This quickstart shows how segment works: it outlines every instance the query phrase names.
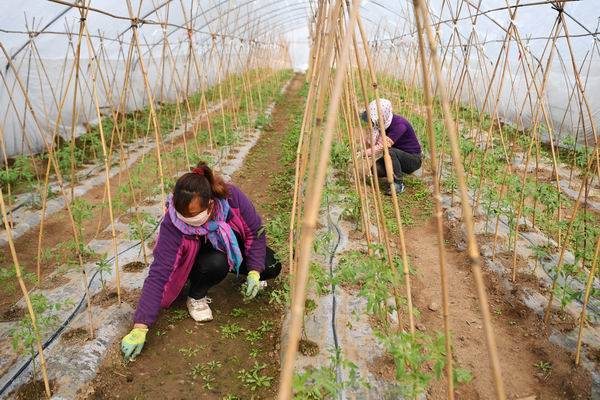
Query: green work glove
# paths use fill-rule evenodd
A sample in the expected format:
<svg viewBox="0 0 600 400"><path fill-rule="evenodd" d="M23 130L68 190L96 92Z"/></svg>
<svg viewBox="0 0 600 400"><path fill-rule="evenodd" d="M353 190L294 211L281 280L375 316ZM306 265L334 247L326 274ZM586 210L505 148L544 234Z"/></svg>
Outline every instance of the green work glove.
<svg viewBox="0 0 600 400"><path fill-rule="evenodd" d="M250 271L247 276L246 287L244 294L247 299L253 299L257 294L259 290L260 284L259 285L260 278L260 274L256 271Z"/></svg>
<svg viewBox="0 0 600 400"><path fill-rule="evenodd" d="M123 338L121 344L121 350L123 354L125 359L132 361L139 355L144 345L146 338L146 334L149 329L139 328L133 328L130 333Z"/></svg>

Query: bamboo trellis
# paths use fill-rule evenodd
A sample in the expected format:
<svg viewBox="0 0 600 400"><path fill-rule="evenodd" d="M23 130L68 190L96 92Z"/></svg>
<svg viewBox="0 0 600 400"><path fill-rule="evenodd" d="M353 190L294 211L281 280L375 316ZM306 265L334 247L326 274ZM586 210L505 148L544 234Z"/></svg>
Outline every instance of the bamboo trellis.
<svg viewBox="0 0 600 400"><path fill-rule="evenodd" d="M454 399L453 364L442 198L445 184L454 181L450 199L460 203L471 270L474 276L497 399L506 398L482 271L482 263L475 230L477 217L493 225L492 259L503 251L511 255L511 282L520 280L519 256L523 229L538 227L558 254L543 318L547 324L555 306L569 252L575 254L576 266L584 278L575 363L580 364L583 333L597 280L599 236L594 229L599 217L590 205L599 183L600 158L597 134L597 101L587 88L600 54L598 27L588 28L569 12L574 1L539 0L527 3L517 0L489 9L482 0L412 1L397 6L377 1L365 8L360 1L324 0L281 5L272 0L262 9L247 1L126 1L119 13L88 1L49 0L72 8L78 19L40 28L27 20L25 30L0 29L2 34L27 35L26 43L16 52L0 43L6 66L1 82L8 104L0 120L0 162L7 181L2 183L2 215L16 274L33 321L47 396L50 390L40 337L21 269L34 266L39 286L48 272L42 269L53 187L64 205L85 295L89 336L96 334L85 249L89 240L98 236L108 219L118 304L121 300L119 249L115 222L128 210L133 210L144 261L148 260L141 205L150 192L129 164L133 143L153 147L137 163L151 162L162 204L176 173L189 168L203 151L217 149L231 131L244 132L243 124L265 110L267 94L259 90L268 80L279 80L278 70L290 67L289 48L283 33L308 23L311 43L307 73L309 85L295 161L295 177L288 245L292 290L291 319L280 378L279 399L290 399L294 365L302 324L311 252L332 143L347 142L351 148L353 187L360 201L360 223L370 255L374 244L380 244L392 277L391 287L398 323L392 329L415 333L415 314L404 226L388 148L382 149L387 181L391 190L392 216L386 216L373 153L367 161L356 156L367 148L359 114L375 98L380 131L384 131L379 99L388 98L414 120L421 120L430 158L423 169L431 176L439 261L448 399ZM101 208L94 235L85 234L75 216L76 190L86 176L79 154L88 147L104 177L102 199L94 205ZM36 257L25 263L18 261L15 214L22 205L14 202L27 190L40 194ZM554 20L541 35L530 37L518 18L535 7L555 10ZM47 37L66 42L64 56L51 67L38 46ZM9 180L15 156L24 156L31 165L30 187ZM116 36L90 29L95 18L107 18L123 27ZM528 191L542 188L544 167L549 168L554 206L545 205L543 195ZM552 95L556 78L566 87L564 107L558 110ZM483 21L496 27L501 35L489 40L477 27ZM403 24L371 19L373 8L393 16ZM124 180L130 194L123 211L118 190ZM394 242L401 253L402 277L394 264ZM591 43L583 58L574 44L575 40ZM501 224L509 224L508 245L501 243ZM399 235L391 234L385 219L394 219ZM96 128L98 144L88 143L91 127ZM32 81L40 85L39 100L32 95ZM479 150L464 153L465 138ZM179 140L169 137L179 126L184 131ZM564 146L564 134L571 134L574 142ZM20 141L7 140L16 128ZM531 42L540 43L541 52L532 50ZM170 159L181 149L181 160Z"/></svg>

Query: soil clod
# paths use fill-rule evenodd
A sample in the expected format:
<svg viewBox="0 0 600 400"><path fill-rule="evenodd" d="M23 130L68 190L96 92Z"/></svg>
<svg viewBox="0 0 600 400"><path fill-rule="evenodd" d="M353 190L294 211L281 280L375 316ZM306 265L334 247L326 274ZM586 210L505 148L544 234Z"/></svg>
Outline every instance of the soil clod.
<svg viewBox="0 0 600 400"><path fill-rule="evenodd" d="M135 261L124 265L123 267L123 271L128 272L132 272L134 273L143 271L148 265L145 263L137 261Z"/></svg>

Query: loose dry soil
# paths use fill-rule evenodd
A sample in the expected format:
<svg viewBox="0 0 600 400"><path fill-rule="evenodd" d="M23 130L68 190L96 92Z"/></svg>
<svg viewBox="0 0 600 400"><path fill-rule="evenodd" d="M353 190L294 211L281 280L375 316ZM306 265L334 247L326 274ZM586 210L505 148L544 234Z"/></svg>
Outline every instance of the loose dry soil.
<svg viewBox="0 0 600 400"><path fill-rule="evenodd" d="M533 286L537 283L519 276L521 284L510 291L503 290L497 276L491 272L483 272L489 297L489 303L506 393L509 399L529 398L528 396L544 400L557 399L591 399L591 376L584 368L575 369L571 354L564 349L549 342L548 332L540 318L519 301L519 293L523 287ZM468 384L456 387L456 399L495 399L494 385L484 335L481 314L475 284L465 252L460 252L451 246L446 246L446 259L450 305L449 310L450 326L453 336L455 359L460 367L467 368L475 378ZM417 273L413 289L415 306L421 311L420 328L430 332L443 330L440 281L435 218L407 230L407 248ZM443 399L446 395L446 381L442 380L431 387L428 393L429 399ZM572 322L557 318L552 322L555 328L564 329L566 324L572 327ZM545 374L536 365L541 362L549 363L552 370ZM502 262L508 274L512 263L512 255ZM452 236L446 231L446 237Z"/></svg>

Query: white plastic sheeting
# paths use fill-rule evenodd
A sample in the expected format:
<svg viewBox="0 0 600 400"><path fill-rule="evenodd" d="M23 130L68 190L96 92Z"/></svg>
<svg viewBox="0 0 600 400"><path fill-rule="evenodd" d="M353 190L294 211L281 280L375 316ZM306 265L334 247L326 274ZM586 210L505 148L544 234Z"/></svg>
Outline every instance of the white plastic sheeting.
<svg viewBox="0 0 600 400"><path fill-rule="evenodd" d="M294 66L299 69L307 68L307 22L315 9L314 1L292 0L132 0L132 13L152 22L139 25L138 32L154 100L172 101L216 81L220 53L233 54L224 64L228 72L235 72L248 63L250 53L261 47L277 46L279 35L285 33ZM76 136L84 132L87 124L96 122L92 92L91 74L96 63L85 39L81 47L77 106L73 108L74 86L73 69L80 18L79 10L50 1L24 0L19 2L0 0L0 41L12 59L13 69L0 51L0 129L8 157L41 152L55 131L64 138L71 138L73 119ZM495 96L499 94L498 112L500 117L519 126L528 126L537 114L536 89L531 84L533 74L540 89L549 54L548 44L558 12L542 0L507 1L503 0L429 0L435 30L439 33L440 52L451 94L467 103L482 108L490 82L494 76L485 111L492 112ZM572 60L563 29L559 34L549 68L543 99L555 137L574 136L581 143L593 143L592 121L597 129L600 116L600 47L597 33L600 13L597 0L566 1L565 17L572 47L575 66L580 72L589 111L576 86ZM100 68L97 87L99 99L104 112L117 107L126 77L125 65L132 36L127 0L97 0L89 4L114 16L90 11L85 21ZM420 83L419 68L415 69L416 40L411 1L367 0L362 2L361 12L372 46L378 49L378 68L411 82ZM146 106L148 101L138 58L134 51L126 105L128 111ZM493 66L500 54L506 30L510 23L509 13L505 6L519 4L514 22L527 51L521 52L513 38L508 53L493 76ZM189 63L189 43L186 21L190 21L193 29L192 40L198 63ZM15 76L20 78L33 108L34 119ZM29 40L26 31L43 32ZM525 69L522 59L529 61L532 71ZM508 60L506 72L502 75L504 60ZM0 164L5 159L0 145ZM160 21L169 21L163 31ZM217 33L214 48L211 33ZM476 23L470 18L478 13ZM460 84L462 75L469 77ZM259 58L259 62L273 62Z"/></svg>
<svg viewBox="0 0 600 400"><path fill-rule="evenodd" d="M106 113L119 107L124 86L128 86L125 104L125 111L147 107L148 98L137 50L134 48L129 75L126 67L133 35L127 0L104 0L79 2L101 11L90 10L85 20L86 30L81 41L77 97L74 107L75 87L74 70L81 16L78 8L67 6L72 0L57 2L34 0L0 0L0 42L11 59L11 64L4 53L0 51L0 133L4 143L0 148L0 163L4 162L3 146L8 156L42 152L55 133L68 140L74 132L76 137L85 132L87 125L97 123L92 79L96 74L96 87L102 112ZM306 23L310 11L308 2L297 0L278 1L168 0L131 0L131 14L145 21L137 28L142 56L154 101L174 101L210 85L219 79L217 71L222 62L222 74L236 72L249 65L253 67L269 66L276 68L286 67L289 61L280 38L281 34ZM190 55L190 36L195 56ZM282 54L276 59L269 59L268 55ZM26 32L41 32L30 36Z"/></svg>
<svg viewBox="0 0 600 400"><path fill-rule="evenodd" d="M600 2L593 0L566 2L564 16L573 54L573 64L564 29L560 29L549 67L550 43L547 37L552 37L558 13L551 4L538 0L507 1L503 0L430 0L429 4L435 32L439 34L439 56L444 60L444 74L450 94L481 109L494 73L494 64L501 55L500 67L496 71L485 110L492 113L497 93L499 97L498 111L500 118L520 127L528 127L537 114L544 125L543 130L548 130L542 114L538 111L536 90L531 78L533 74L540 91L544 72L548 69L547 82L543 97L552 131L556 137L574 136L583 144L585 131L590 146L594 143L590 113L598 135L600 114L600 36L596 34L600 20ZM378 60L379 68L409 81L421 82L419 65L415 72L415 56L418 44L414 30L412 2L397 2L372 0L363 3L363 15L382 23L371 27L371 46L380 49ZM511 21L508 10L504 9L508 5L522 5L516 11L514 22L525 48L522 52L513 37L508 48L508 59L501 51L506 33ZM574 66L579 72L590 112L576 86ZM502 76L503 67L506 62L508 67ZM527 60L531 68L531 72L523 61ZM466 77L461 86L461 74ZM477 15L475 23L471 17Z"/></svg>

